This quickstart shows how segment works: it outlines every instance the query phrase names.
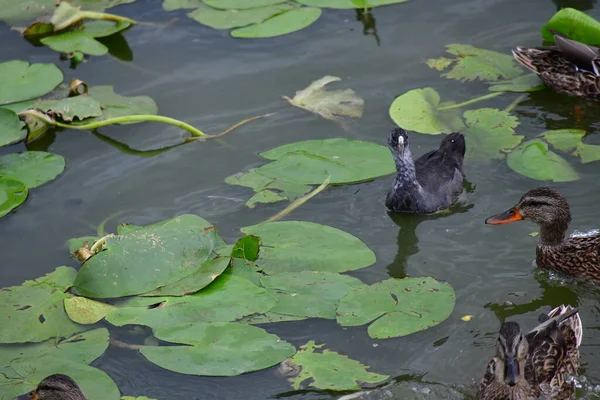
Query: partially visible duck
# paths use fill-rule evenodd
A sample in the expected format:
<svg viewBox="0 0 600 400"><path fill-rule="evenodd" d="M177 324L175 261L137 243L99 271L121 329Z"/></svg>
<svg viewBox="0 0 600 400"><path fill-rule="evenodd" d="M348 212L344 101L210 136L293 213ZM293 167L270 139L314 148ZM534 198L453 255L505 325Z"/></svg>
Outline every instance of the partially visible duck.
<svg viewBox="0 0 600 400"><path fill-rule="evenodd" d="M571 221L570 207L565 197L556 190L548 187L541 187L531 190L524 194L516 205L503 213L488 218L484 223L495 225L508 223L521 220L529 220L535 222L540 227L539 238L536 250L536 262L538 267L593 280L600 284L600 233L586 236L566 237L566 232Z"/></svg>
<svg viewBox="0 0 600 400"><path fill-rule="evenodd" d="M515 322L505 322L501 327L496 347L496 354L489 363L476 396L476 400L527 400L540 398L542 394L556 400L570 399L574 392L574 383L567 380L569 376L577 375L580 364L579 349L582 339L582 324L576 308L561 305L540 318L541 323L524 336L521 332L519 324Z"/></svg>
<svg viewBox="0 0 600 400"><path fill-rule="evenodd" d="M87 400L77 383L73 379L66 375L60 374L53 374L43 379L36 388L30 395L31 400Z"/></svg>
<svg viewBox="0 0 600 400"><path fill-rule="evenodd" d="M440 145L439 149L428 152L414 161L409 146L408 136L405 130L396 127L391 133L388 140L388 146L392 153L396 165L397 173L393 186L386 199L386 206L390 211L416 213L431 213L448 208L457 200L463 189L462 165L465 153L465 137L460 133L453 133L445 136Z"/></svg>
<svg viewBox="0 0 600 400"><path fill-rule="evenodd" d="M557 32L553 32L556 46L526 47L518 47L512 51L514 58L525 67L538 75L543 82L557 92L573 96L581 97L595 101L600 101L600 48L587 45L567 38Z"/></svg>

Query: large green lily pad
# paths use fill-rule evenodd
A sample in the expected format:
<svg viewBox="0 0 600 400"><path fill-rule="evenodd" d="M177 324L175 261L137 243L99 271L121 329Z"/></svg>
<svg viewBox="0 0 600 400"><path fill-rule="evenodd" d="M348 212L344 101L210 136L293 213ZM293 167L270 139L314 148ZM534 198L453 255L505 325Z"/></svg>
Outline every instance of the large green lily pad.
<svg viewBox="0 0 600 400"><path fill-rule="evenodd" d="M600 22L584 13L578 10L571 8L564 8L556 12L556 13L541 30L544 40L553 42L554 38L550 30L558 31L573 40L590 45L600 46Z"/></svg>
<svg viewBox="0 0 600 400"><path fill-rule="evenodd" d="M560 156L549 149L547 143L540 139L533 139L522 144L511 152L507 158L507 165L516 172L529 178L544 181L565 182L579 179L579 175L567 161Z"/></svg>
<svg viewBox="0 0 600 400"><path fill-rule="evenodd" d="M337 322L343 326L359 326L375 321L368 326L368 333L370 337L380 339L402 336L430 328L444 321L452 312L455 302L455 292L449 284L437 281L429 277L415 277L417 278L390 279L368 286L352 290L340 300L337 312Z"/></svg>
<svg viewBox="0 0 600 400"><path fill-rule="evenodd" d="M545 88L537 74L529 73L510 80L502 81L496 81L493 85L489 87L489 90L493 92L532 92L541 90Z"/></svg>
<svg viewBox="0 0 600 400"><path fill-rule="evenodd" d="M27 131L23 129L23 125L18 116L14 111L0 107L0 147L19 142L25 139L27 135Z"/></svg>
<svg viewBox="0 0 600 400"><path fill-rule="evenodd" d="M63 75L59 68L52 64L30 64L26 61L14 60L9 62L0 63L0 75L2 78L0 81L0 105L32 99L45 94L51 91L63 81ZM0 0L0 10L4 8ZM2 10L0 12L0 19L2 19Z"/></svg>
<svg viewBox="0 0 600 400"><path fill-rule="evenodd" d="M359 239L345 232L331 227L310 222L298 221L281 221L260 224L248 227L242 228L243 233L255 235L261 238L261 251L255 263L268 274L275 274L285 272L293 272L309 270L316 271L343 272L363 268L372 264L376 261L374 253Z"/></svg>
<svg viewBox="0 0 600 400"><path fill-rule="evenodd" d="M305 5L316 7L343 9L370 8L380 6L401 3L409 0L295 0L298 2Z"/></svg>
<svg viewBox="0 0 600 400"><path fill-rule="evenodd" d="M470 159L474 160L483 161L493 159L501 159L516 146L520 144L524 136L516 135L514 129L519 123L517 118L509 114L508 112L490 108L481 108L483 109L469 110L464 113L464 116L467 128L464 132L466 139L467 154Z"/></svg>
<svg viewBox="0 0 600 400"><path fill-rule="evenodd" d="M331 272L311 271L302 271L298 272L282 273L271 276L263 276L260 284L277 295L277 303L270 311L274 313L304 317L313 317L335 319L338 301L351 290L364 286L362 282L356 278Z"/></svg>
<svg viewBox="0 0 600 400"><path fill-rule="evenodd" d="M459 80L463 82L477 79L485 81L494 81L500 79L511 79L516 78L522 74L522 70L517 65L512 56L493 51L477 48L471 45L459 44L450 44L445 47L448 53L456 56L452 63L444 63L448 66L453 65L449 72L441 75L447 78ZM438 70L439 63L430 63Z"/></svg>
<svg viewBox="0 0 600 400"><path fill-rule="evenodd" d="M189 17L204 25L212 27L216 29L227 29L245 26L262 22L275 15L287 10L293 9L293 6L286 4L275 4L266 6L240 10L234 9L222 10L203 5L188 14Z"/></svg>
<svg viewBox="0 0 600 400"><path fill-rule="evenodd" d="M56 51L63 53L67 53L80 52L86 54L97 56L101 56L108 53L108 48L91 36L89 36L84 30L76 30L58 34L53 36L46 37L40 40L41 43Z"/></svg>
<svg viewBox="0 0 600 400"><path fill-rule="evenodd" d="M440 110L440 95L432 88L427 87L422 89L415 89L407 92L396 98L391 105L389 111L390 116L397 125L405 129L421 133L430 134L450 133L464 129L464 125L461 120L456 109Z"/></svg>
<svg viewBox="0 0 600 400"><path fill-rule="evenodd" d="M0 217L3 217L22 204L26 199L28 195L28 191L27 187L23 182L7 179L0 179Z"/></svg>
<svg viewBox="0 0 600 400"><path fill-rule="evenodd" d="M124 116L133 115L155 115L158 111L157 105L153 99L147 96L142 96L126 97L115 93L112 86L94 86L89 88L89 96L100 102L102 109L102 116L87 119L81 123L86 124L102 120Z"/></svg>
<svg viewBox="0 0 600 400"><path fill-rule="evenodd" d="M294 389L298 390L307 379L313 380L305 386L319 389L340 391L349 390L356 390L360 389L360 383L379 383L389 378L389 376L366 371L369 367L336 352L323 348L324 344L320 345L316 345L314 341L310 341L301 347L299 351L291 358L291 363L302 368L298 376L289 379Z"/></svg>
<svg viewBox="0 0 600 400"><path fill-rule="evenodd" d="M194 272L200 265L212 257L214 249L225 244L208 221L197 216L185 214L172 219L160 222L126 234L108 237L102 251L87 260L82 266L74 285L77 291L86 297L99 298L119 297L145 293L163 286L171 284Z"/></svg>
<svg viewBox="0 0 600 400"><path fill-rule="evenodd" d="M43 341L49 338L68 336L86 329L71 321L65 312L62 301L67 297L64 279L72 276L72 268L60 267L40 281L29 281L20 286L4 288L0 290L0 319L6 322L0 325L0 343L14 343L37 342Z"/></svg>
<svg viewBox="0 0 600 400"><path fill-rule="evenodd" d="M97 117L102 115L101 104L95 99L86 95L71 97L60 99L50 99L26 101L5 106L5 108L12 110L17 113L30 109L38 109L44 112L51 112L53 116L59 118L64 121L70 122L76 119L82 120L89 117Z"/></svg>
<svg viewBox="0 0 600 400"><path fill-rule="evenodd" d="M109 313L115 310L115 306L83 297L77 296L72 296L64 299L64 307L66 312L70 319L79 324L94 324L100 321Z"/></svg>
<svg viewBox="0 0 600 400"><path fill-rule="evenodd" d="M210 259L201 264L194 272L178 281L168 285L159 288L147 293L142 296L183 296L197 292L211 283L224 272L230 262L230 257L219 257L215 259Z"/></svg>
<svg viewBox="0 0 600 400"><path fill-rule="evenodd" d="M223 275L198 293L181 297L135 298L120 303L121 308L107 315L106 320L114 325L121 326L129 324L145 325L154 329L198 322L229 322L250 314L268 312L276 302L276 298L264 288L260 288L246 279L231 275Z"/></svg>
<svg viewBox="0 0 600 400"><path fill-rule="evenodd" d="M305 28L312 24L320 18L322 12L320 8L304 7L302 8L297 8L277 14L261 22L245 27L236 29L231 32L232 36L238 38L267 38L280 36L295 32Z"/></svg>
<svg viewBox="0 0 600 400"><path fill-rule="evenodd" d="M65 167L65 161L62 156L40 151L30 151L22 153L14 153L0 156L0 179L17 180L24 183L28 189L35 188L52 180L62 173Z"/></svg>
<svg viewBox="0 0 600 400"><path fill-rule="evenodd" d="M200 323L196 322L186 325L163 327L154 331L157 338L168 342L186 344L186 346L144 346L140 351L148 360L163 368L183 374L214 376L233 376L252 371L256 371L273 366L295 353L295 348L275 335L268 333L260 328L246 324L238 323Z"/></svg>
<svg viewBox="0 0 600 400"><path fill-rule="evenodd" d="M580 157L582 163L594 162L600 160L600 145L591 145L581 142L587 133L583 130L575 129L562 129L547 131L538 136L542 137L555 148L559 150L572 153L572 154Z"/></svg>

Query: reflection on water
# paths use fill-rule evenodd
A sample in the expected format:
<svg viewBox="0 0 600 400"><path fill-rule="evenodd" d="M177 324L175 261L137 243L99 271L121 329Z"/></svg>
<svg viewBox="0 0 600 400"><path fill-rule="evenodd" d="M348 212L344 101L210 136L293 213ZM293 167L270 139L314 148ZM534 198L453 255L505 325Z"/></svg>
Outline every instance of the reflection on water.
<svg viewBox="0 0 600 400"><path fill-rule="evenodd" d="M379 36L377 32L376 21L375 17L370 9L356 9L356 20L362 22L363 26L363 35L372 35L375 39L378 46L382 44Z"/></svg>

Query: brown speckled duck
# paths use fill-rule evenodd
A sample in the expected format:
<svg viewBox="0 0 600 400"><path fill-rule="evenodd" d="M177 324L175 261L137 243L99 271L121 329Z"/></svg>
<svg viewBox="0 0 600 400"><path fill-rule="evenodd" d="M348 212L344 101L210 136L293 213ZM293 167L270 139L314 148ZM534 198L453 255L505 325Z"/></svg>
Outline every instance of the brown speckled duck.
<svg viewBox="0 0 600 400"><path fill-rule="evenodd" d="M503 213L488 218L484 223L495 225L508 223L521 220L529 220L537 223L540 229L536 253L536 262L538 267L593 280L596 283L600 283L600 233L586 236L566 237L566 232L571 221L571 214L567 200L557 190L547 187L540 187L526 192L516 205Z"/></svg>
<svg viewBox="0 0 600 400"><path fill-rule="evenodd" d="M574 394L574 383L567 380L568 376L577 375L580 364L579 355L579 348L582 338L582 324L576 308L562 305L539 317L541 324L523 336L517 322L505 322L501 327L496 346L496 354L489 363L476 396L476 400L529 400L541 398L560 400L568 399Z"/></svg>
<svg viewBox="0 0 600 400"><path fill-rule="evenodd" d="M30 395L30 400L87 400L77 383L73 379L66 375L60 374L55 374L47 377L42 380L34 391Z"/></svg>

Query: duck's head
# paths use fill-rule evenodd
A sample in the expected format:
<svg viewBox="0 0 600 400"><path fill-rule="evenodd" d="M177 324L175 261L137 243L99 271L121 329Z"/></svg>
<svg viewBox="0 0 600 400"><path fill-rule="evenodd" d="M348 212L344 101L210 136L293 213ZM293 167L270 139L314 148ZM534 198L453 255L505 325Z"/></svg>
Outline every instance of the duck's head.
<svg viewBox="0 0 600 400"><path fill-rule="evenodd" d="M502 382L507 385L512 387L518 384L524 377L524 367L528 356L529 348L528 342L521 332L519 324L515 322L505 322L501 327L496 347L496 355L495 374L497 382Z"/></svg>
<svg viewBox="0 0 600 400"><path fill-rule="evenodd" d="M555 228L565 232L571 220L570 207L565 197L560 194L557 190L547 187L540 187L531 190L524 194L515 206L504 212L493 216L486 219L485 223L495 225L508 223L521 220L529 220L536 223L543 228Z"/></svg>
<svg viewBox="0 0 600 400"><path fill-rule="evenodd" d="M55 374L47 377L42 380L34 391L30 395L30 400L87 400L78 385L73 379L66 375L60 374Z"/></svg>
<svg viewBox="0 0 600 400"><path fill-rule="evenodd" d="M409 147L408 134L404 129L400 128L396 128L392 130L388 139L388 146L392 153L396 156L403 157L405 150Z"/></svg>

